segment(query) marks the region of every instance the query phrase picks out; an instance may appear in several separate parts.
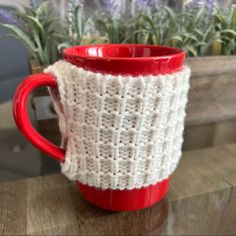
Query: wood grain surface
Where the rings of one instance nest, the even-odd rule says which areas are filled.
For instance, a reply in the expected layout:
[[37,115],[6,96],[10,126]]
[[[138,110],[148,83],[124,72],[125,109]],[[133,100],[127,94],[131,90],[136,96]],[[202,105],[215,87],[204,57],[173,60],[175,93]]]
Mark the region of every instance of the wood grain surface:
[[207,57],[190,57],[186,59],[186,64],[191,67],[192,71],[192,76],[194,77],[198,77],[211,75],[215,75],[231,73],[235,73],[236,71],[236,66],[235,68],[236,60],[236,56],[213,56]]
[[70,181],[61,174],[39,177],[13,182],[8,182],[0,184],[0,235],[85,235],[196,235],[200,234],[209,235],[236,235],[236,143],[224,146],[187,152],[185,152],[181,161],[177,169],[172,176],[171,187],[167,197],[159,203],[147,209],[139,211],[118,213],[105,211],[97,208],[88,203],[81,197],[76,188],[75,183]]

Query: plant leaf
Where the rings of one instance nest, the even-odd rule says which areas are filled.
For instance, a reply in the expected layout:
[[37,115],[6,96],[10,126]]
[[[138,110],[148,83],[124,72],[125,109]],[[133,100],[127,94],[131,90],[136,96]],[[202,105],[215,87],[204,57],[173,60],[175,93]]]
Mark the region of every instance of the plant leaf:
[[36,15],[34,10],[29,7],[25,6],[27,5],[21,4],[23,8],[25,13],[28,15],[35,16]]
[[188,31],[190,31],[195,28],[196,28],[196,27],[204,15],[205,14],[205,10],[202,6],[198,11],[196,15],[191,22],[188,28]]
[[48,59],[47,61],[47,56],[44,55],[44,51],[42,45],[38,34],[36,30],[34,29],[32,29],[34,39],[38,49],[38,54],[40,59],[40,63],[44,64],[44,65],[49,63],[47,63]]
[[232,13],[231,22],[231,26],[232,28],[236,27],[236,5],[232,5]]
[[172,37],[171,35],[171,40],[176,40],[180,42],[183,42],[183,38],[179,35],[173,35]]
[[236,37],[236,31],[235,31],[231,29],[225,29],[227,30],[222,30],[221,33],[225,33],[230,34],[235,37]]
[[133,32],[130,33],[122,42],[122,43],[126,43],[130,38],[139,33],[149,33],[147,30],[143,29],[141,30],[137,30]]
[[152,20],[152,19],[145,15],[142,15],[142,17],[150,26],[153,32],[152,32],[156,37],[157,39],[158,37],[158,36],[155,24],[154,23]]
[[82,19],[83,15],[83,7],[79,6],[78,5],[75,9],[75,18],[76,28],[77,34],[78,34],[80,39],[82,39],[83,33],[83,17]]
[[215,17],[223,27],[224,28],[226,28],[228,23],[227,22],[223,15],[223,13],[222,15],[220,11],[218,11],[218,12],[215,16]]
[[27,34],[26,34],[20,29],[16,26],[8,24],[0,24],[4,27],[9,29],[17,35],[19,39],[21,39],[22,42],[26,44],[28,48],[29,48],[33,51],[37,51],[37,49],[34,44],[33,42]]
[[192,53],[192,55],[197,56],[197,52],[192,45],[186,45],[185,47],[188,52]]
[[176,16],[173,10],[166,6],[165,5],[165,9],[169,17],[174,25],[176,25],[177,21],[176,23]]

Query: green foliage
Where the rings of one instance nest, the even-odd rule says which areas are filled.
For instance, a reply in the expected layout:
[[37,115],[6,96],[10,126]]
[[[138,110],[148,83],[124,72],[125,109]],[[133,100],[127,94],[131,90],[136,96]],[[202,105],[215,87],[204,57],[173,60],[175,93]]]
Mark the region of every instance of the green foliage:
[[219,10],[217,12],[215,16],[215,23],[216,31],[220,40],[222,50],[222,54],[227,55],[235,55],[236,53],[236,5],[234,5],[231,10],[230,14],[225,13]]
[[63,37],[59,34],[61,27],[58,23],[59,22],[57,18],[55,18],[55,14],[49,2],[45,2],[40,5],[34,10],[25,6],[24,7],[24,13],[19,12],[18,17],[20,21],[20,26],[13,25],[7,24],[2,25],[12,31],[11,37],[12,36],[22,41],[28,48],[34,59],[41,65],[47,65],[52,63],[59,59],[59,52],[57,48],[59,44]]
[[[86,32],[89,30],[85,28],[89,26],[95,24],[91,18],[86,18],[84,14],[84,9],[83,5],[73,6],[72,4],[72,6],[69,10],[67,15],[67,19],[68,27],[67,26],[68,31],[65,37],[65,41],[58,46],[60,50],[67,47],[78,45],[82,45],[96,43],[106,43],[107,39],[98,35],[93,35],[93,33],[92,32]],[[93,29],[90,29],[90,31],[93,31]]]
[[119,19],[114,19],[112,16],[105,12],[99,12],[94,16],[93,21],[94,19],[96,29],[99,31],[100,35],[102,35],[106,37],[107,39],[106,41],[110,43],[122,43],[131,32],[129,27],[129,23],[128,20],[123,18]]
[[72,7],[68,12],[68,39],[67,39],[70,45],[80,45],[82,42],[84,34],[86,22],[90,20],[84,17],[83,10],[83,6],[81,5],[78,6]]
[[230,13],[217,9],[211,15],[203,8],[193,9],[189,11],[184,10],[179,12],[175,12],[171,9],[167,7],[152,9],[147,12],[141,11],[134,16],[130,17],[125,16],[118,18],[111,15],[111,13],[99,11],[95,13],[92,17],[85,17],[83,5],[74,6],[73,1],[69,1],[70,7],[67,13],[67,26],[59,21],[56,17],[50,2],[44,2],[35,9],[24,7],[24,13],[17,13],[21,24],[16,25],[10,24],[3,24],[3,26],[11,30],[13,36],[25,43],[32,55],[40,65],[47,65],[52,63],[60,58],[59,49],[75,45],[80,45],[96,43],[132,43],[162,45],[177,47],[181,48],[186,51],[188,56],[221,55],[236,55],[236,6],[233,5]]
[[218,10],[210,17],[204,8],[197,9],[190,11],[184,11],[175,13],[172,9],[165,7],[160,10],[154,8],[150,13],[139,12],[135,17],[128,19],[123,18],[114,20],[109,14],[97,14],[95,18],[96,26],[101,35],[104,35],[109,43],[129,43],[154,44],[178,47],[186,51],[188,56],[221,55],[229,55],[236,54],[236,7],[233,5],[231,15]]

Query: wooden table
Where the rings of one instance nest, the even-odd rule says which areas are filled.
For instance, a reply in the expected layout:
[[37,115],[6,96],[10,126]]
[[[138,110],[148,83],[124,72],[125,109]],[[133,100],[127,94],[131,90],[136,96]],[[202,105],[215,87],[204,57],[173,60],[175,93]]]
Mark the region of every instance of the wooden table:
[[236,235],[236,143],[228,145],[207,149],[185,152],[179,166],[173,175],[171,187],[168,196],[159,203],[150,208],[141,211],[117,213],[104,211],[91,205],[81,198],[73,182],[68,181],[64,176],[60,174],[43,177],[39,177],[12,182],[8,182],[0,184],[0,235],[19,234],[37,235],[47,234],[64,234],[111,235],[155,235],[159,234],[170,235],[177,234],[181,235],[200,234]]

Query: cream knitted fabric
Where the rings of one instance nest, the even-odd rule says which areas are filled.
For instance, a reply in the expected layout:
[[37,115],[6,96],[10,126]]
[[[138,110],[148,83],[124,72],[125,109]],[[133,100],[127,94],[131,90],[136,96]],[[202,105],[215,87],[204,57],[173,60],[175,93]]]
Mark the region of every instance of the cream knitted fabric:
[[105,189],[131,189],[144,187],[158,182],[170,176],[175,169],[181,156],[181,148],[183,140],[185,109],[189,84],[190,71],[188,67],[183,67],[182,71],[167,75],[134,77],[128,76],[115,76],[90,72],[63,61],[59,61],[45,70],[45,72],[54,74],[57,79],[59,94],[55,90],[51,91],[56,111],[59,118],[59,124],[62,135],[62,144],[66,149],[66,156],[65,161],[62,165],[62,171],[70,180],[78,180],[84,184]]

